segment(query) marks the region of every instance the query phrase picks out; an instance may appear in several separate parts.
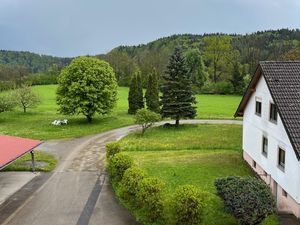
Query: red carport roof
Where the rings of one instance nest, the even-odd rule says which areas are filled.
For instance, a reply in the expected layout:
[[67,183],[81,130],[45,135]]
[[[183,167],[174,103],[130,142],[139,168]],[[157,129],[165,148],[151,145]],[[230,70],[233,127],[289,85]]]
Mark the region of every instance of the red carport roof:
[[0,135],[0,169],[4,168],[7,165],[18,158],[31,151],[35,148],[42,143],[41,141],[24,138],[10,136]]

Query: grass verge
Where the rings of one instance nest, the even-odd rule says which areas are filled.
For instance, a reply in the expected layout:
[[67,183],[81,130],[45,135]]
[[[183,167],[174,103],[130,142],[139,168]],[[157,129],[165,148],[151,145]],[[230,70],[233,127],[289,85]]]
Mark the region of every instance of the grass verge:
[[[55,167],[57,162],[56,158],[52,155],[48,153],[40,151],[35,151],[36,171],[43,172],[48,172],[52,171]],[[32,171],[31,162],[31,157],[30,153],[29,153],[18,159],[3,169],[3,171]]]

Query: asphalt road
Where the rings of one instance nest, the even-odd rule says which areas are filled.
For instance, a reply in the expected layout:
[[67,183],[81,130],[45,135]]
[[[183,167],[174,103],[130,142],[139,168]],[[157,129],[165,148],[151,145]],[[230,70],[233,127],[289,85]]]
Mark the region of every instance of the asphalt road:
[[[114,195],[105,171],[105,150],[104,146],[108,142],[119,139],[138,128],[137,126],[130,126],[114,130],[97,135],[65,141],[50,141],[45,143],[41,146],[41,150],[51,152],[58,157],[58,165],[54,172],[35,190],[28,196],[19,206],[11,204],[10,209],[0,208],[0,216],[2,211],[9,215],[2,221],[2,225],[88,225],[133,225],[138,224],[134,219],[118,202]],[[187,123],[235,124],[241,124],[241,121],[219,120],[194,120],[184,122]],[[25,190],[21,189],[19,195]]]

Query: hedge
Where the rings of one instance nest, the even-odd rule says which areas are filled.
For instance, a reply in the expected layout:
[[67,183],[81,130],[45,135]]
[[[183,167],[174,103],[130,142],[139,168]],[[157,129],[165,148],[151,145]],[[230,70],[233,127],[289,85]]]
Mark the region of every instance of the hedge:
[[174,209],[176,217],[176,224],[181,225],[192,225],[201,223],[204,204],[204,199],[206,198],[206,194],[198,189],[198,188],[192,185],[185,185],[177,188],[175,193],[174,200]]
[[146,177],[146,173],[141,169],[137,167],[132,167],[128,169],[125,172],[121,182],[122,190],[122,198],[127,201],[130,202],[133,207],[137,206],[137,200],[138,186],[141,180]]
[[114,155],[109,162],[108,166],[108,170],[109,174],[112,179],[112,180],[117,182],[121,181],[126,170],[132,166],[133,166],[133,159],[128,155],[121,152]]
[[119,142],[111,142],[107,144],[106,145],[106,158],[109,160],[110,159],[116,154],[120,152],[121,152],[121,147]]
[[262,181],[256,178],[249,177],[245,178],[237,177],[228,177],[226,178],[221,178],[216,180],[215,184],[218,194],[223,198],[226,210],[230,213],[235,216],[238,221],[243,225],[254,225],[259,223],[265,218],[275,212],[275,203],[272,195],[268,186]]
[[163,211],[164,209],[162,191],[164,186],[165,186],[163,182],[157,178],[144,178],[138,183],[137,198],[138,203],[141,207],[142,212],[149,221],[145,221],[148,222],[153,223],[159,221],[163,219]]

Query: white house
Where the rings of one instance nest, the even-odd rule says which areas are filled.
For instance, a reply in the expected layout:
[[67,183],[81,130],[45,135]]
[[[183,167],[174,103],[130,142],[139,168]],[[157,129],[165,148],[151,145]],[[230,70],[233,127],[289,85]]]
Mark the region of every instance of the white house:
[[243,157],[253,169],[270,187],[275,197],[278,210],[291,213],[300,218],[300,116],[300,62],[281,62],[268,61],[260,63],[247,89],[234,116],[243,116]]

